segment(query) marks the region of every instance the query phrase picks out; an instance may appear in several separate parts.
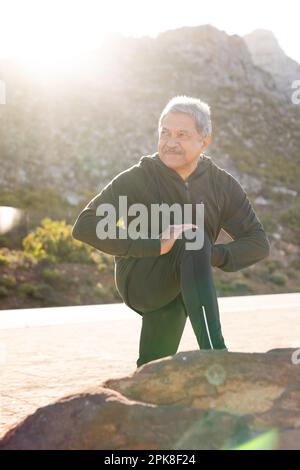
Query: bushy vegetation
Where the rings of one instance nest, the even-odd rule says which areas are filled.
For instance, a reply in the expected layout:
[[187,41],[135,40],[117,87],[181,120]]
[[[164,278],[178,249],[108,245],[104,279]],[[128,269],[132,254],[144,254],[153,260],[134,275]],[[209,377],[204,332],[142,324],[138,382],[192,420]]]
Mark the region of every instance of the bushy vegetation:
[[42,300],[47,294],[49,290],[49,286],[46,284],[41,284],[35,285],[28,283],[24,283],[19,285],[17,290],[20,295],[26,297],[31,297],[34,299]]
[[3,266],[3,267],[8,266],[15,268],[20,267],[27,268],[31,267],[37,263],[37,261],[34,256],[30,253],[25,252],[21,250],[10,249],[6,247],[2,247],[4,248],[0,248],[0,267]]
[[8,295],[8,291],[6,287],[2,286],[0,286],[0,298],[3,297],[9,296]]
[[5,272],[0,278],[0,285],[3,286],[8,287],[12,287],[16,285],[17,283],[15,276],[9,274],[5,274]]
[[231,276],[227,276],[227,278],[219,277],[216,274],[215,280],[215,284],[217,295],[221,297],[224,296],[234,296],[249,295],[254,294],[253,289],[248,281],[238,278],[233,280]]
[[[65,220],[53,220],[44,217],[36,228],[26,235],[22,241],[23,250],[12,250],[6,247],[0,248],[0,297],[2,302],[11,302],[12,307],[37,306],[73,305],[112,302],[120,300],[119,295],[114,285],[114,264],[112,256],[101,252],[86,244],[74,239],[71,235],[71,226],[66,224]],[[103,278],[103,282],[98,281],[100,273]]]
[[26,236],[23,241],[23,247],[25,252],[33,255],[38,261],[47,260],[54,263],[63,261],[70,262],[83,262],[85,263],[92,262],[91,255],[93,248],[72,238],[71,233],[71,226],[68,226],[64,220],[58,221],[54,221],[49,218],[44,218],[41,222],[40,226]]
[[273,273],[272,275],[271,273],[270,279],[273,283],[281,286],[287,285],[286,284],[288,280],[287,276],[283,273]]

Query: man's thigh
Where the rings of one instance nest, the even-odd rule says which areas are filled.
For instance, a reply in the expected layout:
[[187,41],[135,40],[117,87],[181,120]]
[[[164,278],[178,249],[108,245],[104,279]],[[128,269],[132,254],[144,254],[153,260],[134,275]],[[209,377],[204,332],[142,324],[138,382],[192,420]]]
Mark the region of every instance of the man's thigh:
[[182,240],[177,240],[169,253],[155,257],[146,257],[138,259],[131,272],[129,278],[127,291],[129,303],[132,307],[144,313],[159,309],[173,300],[180,292],[180,257],[183,249],[182,244]]

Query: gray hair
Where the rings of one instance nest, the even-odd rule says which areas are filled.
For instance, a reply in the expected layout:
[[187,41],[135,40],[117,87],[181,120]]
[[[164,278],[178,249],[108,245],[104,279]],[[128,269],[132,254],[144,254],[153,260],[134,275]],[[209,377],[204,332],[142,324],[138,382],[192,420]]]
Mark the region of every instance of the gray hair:
[[200,135],[204,138],[212,133],[212,129],[210,113],[210,108],[208,104],[204,102],[199,99],[183,95],[173,97],[167,104],[163,110],[161,114],[159,119],[158,130],[160,131],[164,117],[171,112],[180,112],[188,114],[194,119],[196,129]]

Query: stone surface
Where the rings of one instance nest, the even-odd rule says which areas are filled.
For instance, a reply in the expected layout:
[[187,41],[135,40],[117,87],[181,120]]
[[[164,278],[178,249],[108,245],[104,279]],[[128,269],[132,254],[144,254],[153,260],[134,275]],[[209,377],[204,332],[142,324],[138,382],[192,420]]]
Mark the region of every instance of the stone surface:
[[59,400],[38,410],[9,431],[0,442],[0,450],[17,449],[199,449],[215,449],[232,448],[273,429],[278,434],[272,448],[283,449],[300,449],[300,383],[299,364],[292,360],[293,349],[278,349],[263,353],[233,353],[221,351],[194,351],[184,352],[146,364],[127,377],[109,380]]
[[104,386],[117,391],[121,393],[130,399],[138,400],[157,405],[176,404],[205,410],[213,409],[238,415],[254,414],[260,417],[260,422],[265,421],[277,425],[283,424],[282,417],[288,420],[288,424],[294,426],[300,426],[300,382],[299,365],[293,364],[292,359],[293,349],[273,350],[266,354],[256,353],[225,353],[221,351],[201,351],[183,352],[163,361],[154,361],[149,365],[142,367],[140,373],[121,379],[104,381]]

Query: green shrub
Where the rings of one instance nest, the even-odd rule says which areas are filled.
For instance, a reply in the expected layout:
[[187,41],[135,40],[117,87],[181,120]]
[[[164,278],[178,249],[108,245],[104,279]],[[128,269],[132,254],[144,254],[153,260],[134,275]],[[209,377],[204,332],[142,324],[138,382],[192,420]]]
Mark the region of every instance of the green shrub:
[[233,281],[231,286],[232,292],[233,293],[239,295],[245,295],[250,294],[254,291],[253,290],[245,281],[241,279],[238,279]]
[[95,295],[101,299],[102,301],[107,302],[111,301],[115,296],[114,293],[110,287],[108,285],[107,287],[102,285],[99,281],[97,285],[98,286],[95,286],[93,290]]
[[0,298],[3,297],[9,296],[8,295],[8,291],[6,287],[4,286],[0,286]]
[[100,271],[105,270],[107,268],[107,264],[103,262],[102,262],[97,265],[97,269]]
[[264,212],[265,213],[260,214],[260,217],[259,217],[262,223],[267,234],[271,234],[276,231],[277,227],[277,221],[273,214]]
[[300,270],[300,259],[296,259],[292,261],[291,266],[293,268],[297,270]]
[[300,203],[295,203],[288,209],[283,212],[280,217],[280,221],[294,232],[294,236],[293,236],[291,241],[295,242],[296,243],[300,243]]
[[243,295],[247,295],[253,293],[253,289],[245,279],[233,279],[229,277],[226,279],[215,279],[215,283],[216,291],[218,296],[226,296]]
[[108,292],[108,289],[100,284],[99,282],[94,288],[94,292],[96,296],[103,297],[107,296]]
[[277,285],[281,285],[282,286],[287,284],[288,279],[286,275],[281,273],[272,273],[270,277],[270,281]]
[[0,260],[0,266],[1,264],[6,265],[11,265],[14,267],[21,267],[28,268],[37,263],[35,259],[31,254],[27,253],[25,253],[21,250],[12,250],[6,247],[2,247],[4,248],[0,248],[0,259],[2,259],[2,264]]
[[1,266],[8,265],[9,263],[9,262],[6,256],[5,256],[1,254],[0,255],[0,266],[3,265]]
[[57,298],[57,294],[53,288],[49,284],[43,283],[35,285],[28,283],[24,282],[18,286],[18,293],[23,297],[28,297],[39,300],[46,300],[52,304],[56,304]]
[[64,277],[63,273],[57,269],[55,269],[47,268],[43,270],[42,275],[43,279],[51,284],[51,283],[56,284]]
[[37,285],[37,286],[39,298],[43,300],[46,305],[60,305],[60,297],[58,294],[56,289],[55,289],[50,285],[46,283],[41,283]]
[[110,267],[111,268],[113,269],[114,265],[114,261],[113,256],[106,253],[101,252],[98,250],[96,250],[91,253],[91,257],[94,262],[97,266],[98,270],[101,271]]
[[21,296],[33,298],[39,300],[40,300],[44,299],[47,294],[48,291],[50,286],[48,286],[45,284],[33,285],[29,283],[24,283],[18,286],[18,292]]
[[58,270],[58,269],[47,268],[43,270],[42,275],[44,281],[57,289],[63,290],[69,288],[74,282],[74,280],[68,277],[68,275]]
[[8,287],[12,287],[16,285],[17,282],[14,276],[12,275],[7,274],[3,274],[1,278],[0,279],[0,285]]
[[290,268],[285,271],[287,276],[288,276],[289,279],[298,279],[298,274],[294,269]]
[[41,222],[41,226],[38,227],[23,239],[22,244],[25,252],[30,253],[38,260],[47,260],[54,263],[66,261],[69,262],[78,262],[89,263],[93,262],[91,258],[91,253],[94,249],[90,246],[86,244],[74,239],[71,234],[71,226],[66,224],[64,220],[58,221],[52,220],[48,218],[44,218]]
[[283,267],[282,263],[278,260],[265,260],[265,264],[270,274],[271,273],[272,273],[279,269],[281,269]]
[[10,247],[11,245],[11,240],[7,237],[3,235],[0,235],[0,247]]
[[232,291],[232,286],[231,288],[232,280],[230,279],[217,279],[216,277],[215,282],[215,284],[216,292],[218,296],[227,296],[231,295]]

